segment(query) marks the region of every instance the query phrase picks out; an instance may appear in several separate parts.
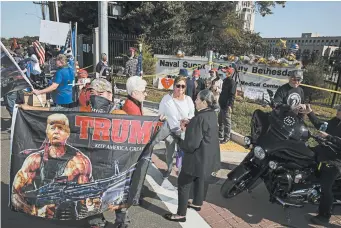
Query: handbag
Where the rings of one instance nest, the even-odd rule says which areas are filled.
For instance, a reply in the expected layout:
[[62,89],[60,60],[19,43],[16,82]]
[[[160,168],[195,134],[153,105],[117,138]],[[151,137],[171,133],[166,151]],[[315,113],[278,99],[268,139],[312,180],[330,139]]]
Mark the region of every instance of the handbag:
[[182,164],[182,159],[184,155],[184,153],[179,147],[176,154],[176,166],[179,170],[181,168]]

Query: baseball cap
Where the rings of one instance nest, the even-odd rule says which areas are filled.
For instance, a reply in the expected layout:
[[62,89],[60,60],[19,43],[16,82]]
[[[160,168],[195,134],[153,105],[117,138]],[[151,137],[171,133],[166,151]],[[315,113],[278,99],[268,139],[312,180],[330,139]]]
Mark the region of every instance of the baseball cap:
[[209,72],[209,73],[213,72],[217,72],[218,71],[217,68],[212,68]]
[[112,86],[110,82],[102,78],[96,78],[98,79],[94,79],[91,83],[89,88],[92,89],[93,89],[98,92],[108,92],[112,93]]
[[193,72],[193,76],[198,77],[196,76],[200,76],[200,71],[198,70],[194,70]]
[[302,80],[303,80],[303,71],[301,70],[294,70],[290,75],[290,77],[299,78]]

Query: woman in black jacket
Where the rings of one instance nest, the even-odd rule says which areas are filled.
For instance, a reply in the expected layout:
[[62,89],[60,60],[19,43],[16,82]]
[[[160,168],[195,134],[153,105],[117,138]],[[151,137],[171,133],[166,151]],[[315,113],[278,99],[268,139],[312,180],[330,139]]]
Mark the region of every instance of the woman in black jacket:
[[[178,180],[178,209],[177,214],[166,214],[164,217],[169,220],[179,222],[186,222],[186,217],[187,207],[200,211],[202,205],[205,197],[204,185],[205,181],[211,176],[212,172],[218,171],[220,168],[220,152],[218,132],[217,116],[214,110],[216,109],[216,102],[213,94],[210,90],[206,89],[198,93],[197,99],[195,101],[196,108],[198,112],[196,116],[189,121],[188,126],[186,122],[182,122],[181,126],[184,130],[187,128],[184,141],[180,139],[179,146],[184,152],[182,168]],[[193,202],[189,204],[189,194],[193,182],[194,186],[193,191],[194,193]]]

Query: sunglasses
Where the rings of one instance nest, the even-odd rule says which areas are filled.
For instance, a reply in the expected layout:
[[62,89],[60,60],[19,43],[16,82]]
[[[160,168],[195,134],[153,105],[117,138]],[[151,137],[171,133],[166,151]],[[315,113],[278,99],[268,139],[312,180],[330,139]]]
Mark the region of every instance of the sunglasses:
[[178,84],[177,83],[176,88],[182,88],[182,89],[186,88],[186,85],[182,85]]
[[299,78],[292,77],[291,80],[299,82],[303,81],[301,80],[303,79]]

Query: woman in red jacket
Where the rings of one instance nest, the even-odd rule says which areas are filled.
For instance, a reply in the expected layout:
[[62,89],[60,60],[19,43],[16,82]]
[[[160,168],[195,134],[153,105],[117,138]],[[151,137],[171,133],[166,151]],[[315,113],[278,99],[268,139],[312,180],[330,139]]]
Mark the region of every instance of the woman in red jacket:
[[123,110],[129,115],[143,115],[142,112],[142,103],[145,99],[146,95],[147,97],[146,88],[147,82],[140,77],[138,76],[131,76],[127,81],[126,85],[128,96],[128,97],[123,106]]

